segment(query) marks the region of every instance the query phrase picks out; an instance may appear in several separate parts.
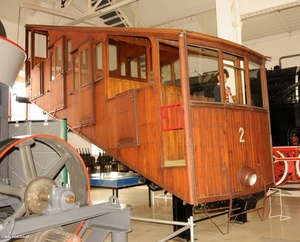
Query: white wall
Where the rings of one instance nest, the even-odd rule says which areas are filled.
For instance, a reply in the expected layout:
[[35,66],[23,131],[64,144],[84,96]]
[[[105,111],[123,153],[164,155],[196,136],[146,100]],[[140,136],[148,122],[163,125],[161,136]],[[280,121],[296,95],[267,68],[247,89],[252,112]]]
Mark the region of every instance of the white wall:
[[[300,54],[300,32],[294,32],[293,34],[289,35],[286,34],[273,36],[271,37],[244,42],[243,45],[260,53],[264,55],[272,58],[272,60],[267,62],[266,65],[267,69],[273,69],[273,67],[279,64],[279,59],[284,56],[294,55],[296,54]],[[293,66],[300,66],[300,57],[284,59],[282,61],[282,68]]]
[[67,136],[68,141],[73,147],[77,149],[81,149],[89,151],[91,154],[97,158],[99,154],[99,153],[103,153],[103,150],[102,150],[96,146],[92,144],[85,139],[83,138],[77,134],[72,132],[68,132],[68,138]]

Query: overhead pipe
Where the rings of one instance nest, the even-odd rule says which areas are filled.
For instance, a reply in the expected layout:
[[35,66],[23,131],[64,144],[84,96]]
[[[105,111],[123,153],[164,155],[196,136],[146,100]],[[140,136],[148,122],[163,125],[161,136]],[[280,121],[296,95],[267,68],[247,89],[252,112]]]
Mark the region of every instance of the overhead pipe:
[[286,31],[287,32],[290,34],[291,34],[291,30],[288,26],[286,22],[283,20],[282,16],[281,16],[279,11],[277,11],[273,13],[275,14],[275,15],[279,21]]
[[300,56],[300,54],[292,54],[294,55],[289,55],[280,57],[279,60],[279,66],[281,70],[282,68],[282,61],[281,63],[282,59],[284,59],[291,58]]

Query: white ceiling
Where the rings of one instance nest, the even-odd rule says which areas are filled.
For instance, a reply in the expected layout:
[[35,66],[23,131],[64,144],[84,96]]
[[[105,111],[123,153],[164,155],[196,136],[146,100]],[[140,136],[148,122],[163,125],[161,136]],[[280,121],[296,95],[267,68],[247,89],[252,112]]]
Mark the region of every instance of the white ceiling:
[[[14,23],[18,23],[22,26],[29,23],[34,24],[55,24],[59,25],[72,24],[102,26],[109,25],[105,21],[111,20],[110,26],[120,24],[114,20],[110,10],[117,10],[118,17],[121,17],[122,23],[126,26],[139,27],[160,27],[183,28],[217,36],[217,25],[215,0],[108,0],[65,0],[65,8],[61,8],[61,0],[2,0],[0,4],[0,19],[9,21]],[[291,35],[292,33],[300,31],[300,0],[296,1],[288,0],[264,0],[263,3],[258,0],[235,0],[240,6],[240,15],[242,26],[242,42],[271,36],[279,34],[284,34]],[[96,5],[109,1],[111,4],[103,6],[102,10],[95,12],[91,5],[93,1]],[[94,15],[98,15],[102,12],[102,16],[106,13],[106,20],[102,19]],[[250,8],[244,3],[255,5]]]

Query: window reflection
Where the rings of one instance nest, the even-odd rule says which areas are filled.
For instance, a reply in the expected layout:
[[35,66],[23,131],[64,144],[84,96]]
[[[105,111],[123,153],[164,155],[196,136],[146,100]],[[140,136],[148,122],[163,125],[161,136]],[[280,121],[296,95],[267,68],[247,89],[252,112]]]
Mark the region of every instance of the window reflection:
[[99,80],[102,76],[102,43],[100,43],[96,45],[95,52],[95,60],[96,58],[95,65],[95,80]]
[[263,107],[262,94],[261,79],[260,74],[260,65],[256,63],[253,61],[249,61],[249,71],[251,90],[251,104],[252,106]]
[[81,72],[80,70],[81,78],[81,85],[83,85],[89,82],[89,51],[88,49],[84,49],[81,53]]

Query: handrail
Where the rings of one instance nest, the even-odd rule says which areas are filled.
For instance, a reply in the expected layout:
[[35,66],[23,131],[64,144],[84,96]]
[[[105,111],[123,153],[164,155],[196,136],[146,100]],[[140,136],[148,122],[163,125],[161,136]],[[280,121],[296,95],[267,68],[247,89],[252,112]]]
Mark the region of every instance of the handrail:
[[173,225],[179,225],[183,226],[182,228],[157,241],[158,242],[164,242],[168,241],[184,231],[190,229],[190,242],[194,242],[194,227],[195,225],[193,220],[193,216],[190,216],[187,222],[181,222],[173,221],[161,220],[145,218],[137,217],[131,217],[131,220],[135,220],[145,222],[155,223],[159,223]]

